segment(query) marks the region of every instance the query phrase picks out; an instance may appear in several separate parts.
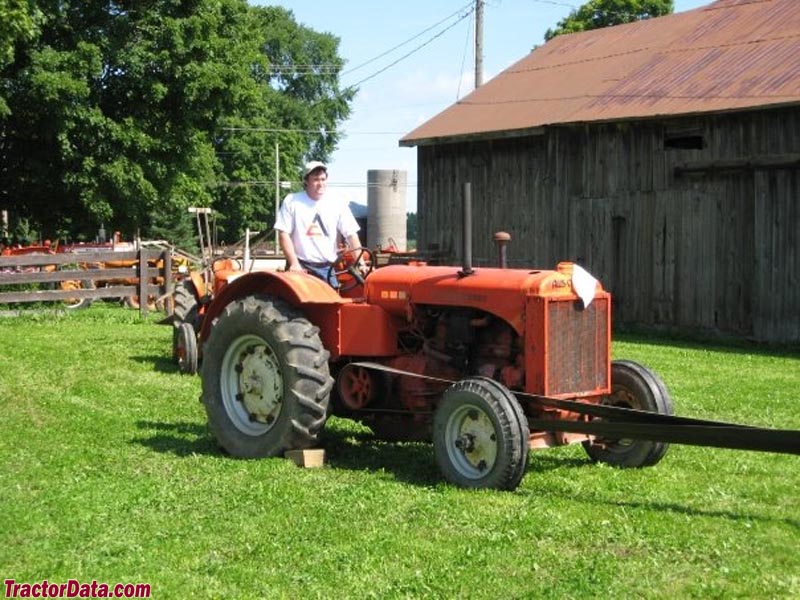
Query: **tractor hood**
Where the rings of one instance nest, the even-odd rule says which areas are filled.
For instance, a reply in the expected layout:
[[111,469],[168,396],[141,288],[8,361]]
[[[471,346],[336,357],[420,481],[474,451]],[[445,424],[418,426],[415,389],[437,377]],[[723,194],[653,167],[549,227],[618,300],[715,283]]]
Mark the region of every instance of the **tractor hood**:
[[541,270],[477,268],[469,275],[464,275],[459,266],[393,265],[378,269],[367,278],[365,294],[369,303],[379,305],[393,314],[407,315],[410,305],[432,305],[469,307],[489,312],[503,319],[521,333],[524,328],[523,318],[526,300],[531,297],[580,299],[586,307],[596,297],[607,296],[598,282],[585,271],[572,263],[562,262],[553,270]]

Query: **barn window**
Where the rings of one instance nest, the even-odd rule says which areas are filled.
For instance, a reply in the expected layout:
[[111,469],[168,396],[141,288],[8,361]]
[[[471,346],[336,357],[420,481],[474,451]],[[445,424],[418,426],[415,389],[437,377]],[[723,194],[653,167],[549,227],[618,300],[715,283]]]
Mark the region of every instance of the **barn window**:
[[705,148],[705,142],[703,136],[698,134],[688,135],[674,135],[666,134],[664,140],[664,149],[679,149],[688,150],[695,149],[699,150]]

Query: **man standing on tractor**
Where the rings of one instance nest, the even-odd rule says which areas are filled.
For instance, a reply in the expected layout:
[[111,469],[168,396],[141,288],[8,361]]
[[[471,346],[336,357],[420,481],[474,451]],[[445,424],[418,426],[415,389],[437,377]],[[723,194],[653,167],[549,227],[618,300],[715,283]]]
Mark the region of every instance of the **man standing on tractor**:
[[325,196],[327,181],[327,165],[318,161],[311,161],[305,165],[303,177],[303,192],[286,195],[276,219],[275,228],[279,233],[279,244],[287,260],[286,271],[307,272],[327,282],[334,288],[338,288],[338,283],[331,265],[337,261],[337,234],[341,234],[351,249],[360,247],[359,227],[347,204]]

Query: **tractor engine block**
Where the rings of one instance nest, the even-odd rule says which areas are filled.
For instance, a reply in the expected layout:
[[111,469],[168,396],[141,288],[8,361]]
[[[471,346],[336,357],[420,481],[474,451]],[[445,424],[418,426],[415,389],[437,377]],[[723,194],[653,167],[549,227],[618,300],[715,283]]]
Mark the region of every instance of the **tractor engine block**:
[[439,307],[418,307],[413,320],[414,326],[402,337],[405,346],[410,352],[387,360],[387,366],[447,381],[408,377],[393,377],[397,395],[404,408],[411,411],[430,410],[432,405],[452,382],[470,375],[481,375],[501,382],[511,389],[522,389],[524,382],[524,370],[520,339],[509,325],[494,316],[472,309],[443,309]]

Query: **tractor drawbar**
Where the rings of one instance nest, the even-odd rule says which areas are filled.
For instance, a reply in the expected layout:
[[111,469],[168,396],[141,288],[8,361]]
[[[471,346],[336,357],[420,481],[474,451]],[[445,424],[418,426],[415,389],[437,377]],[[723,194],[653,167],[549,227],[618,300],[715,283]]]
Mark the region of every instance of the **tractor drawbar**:
[[[606,439],[631,439],[709,447],[782,453],[800,455],[800,431],[773,429],[662,414],[614,406],[595,404],[512,391],[522,405],[538,409],[549,408],[576,414],[588,418],[581,420],[527,418],[530,431],[552,431],[587,434]],[[378,370],[397,375],[433,380],[454,385],[454,381],[391,368],[373,362],[356,362],[351,365]]]

